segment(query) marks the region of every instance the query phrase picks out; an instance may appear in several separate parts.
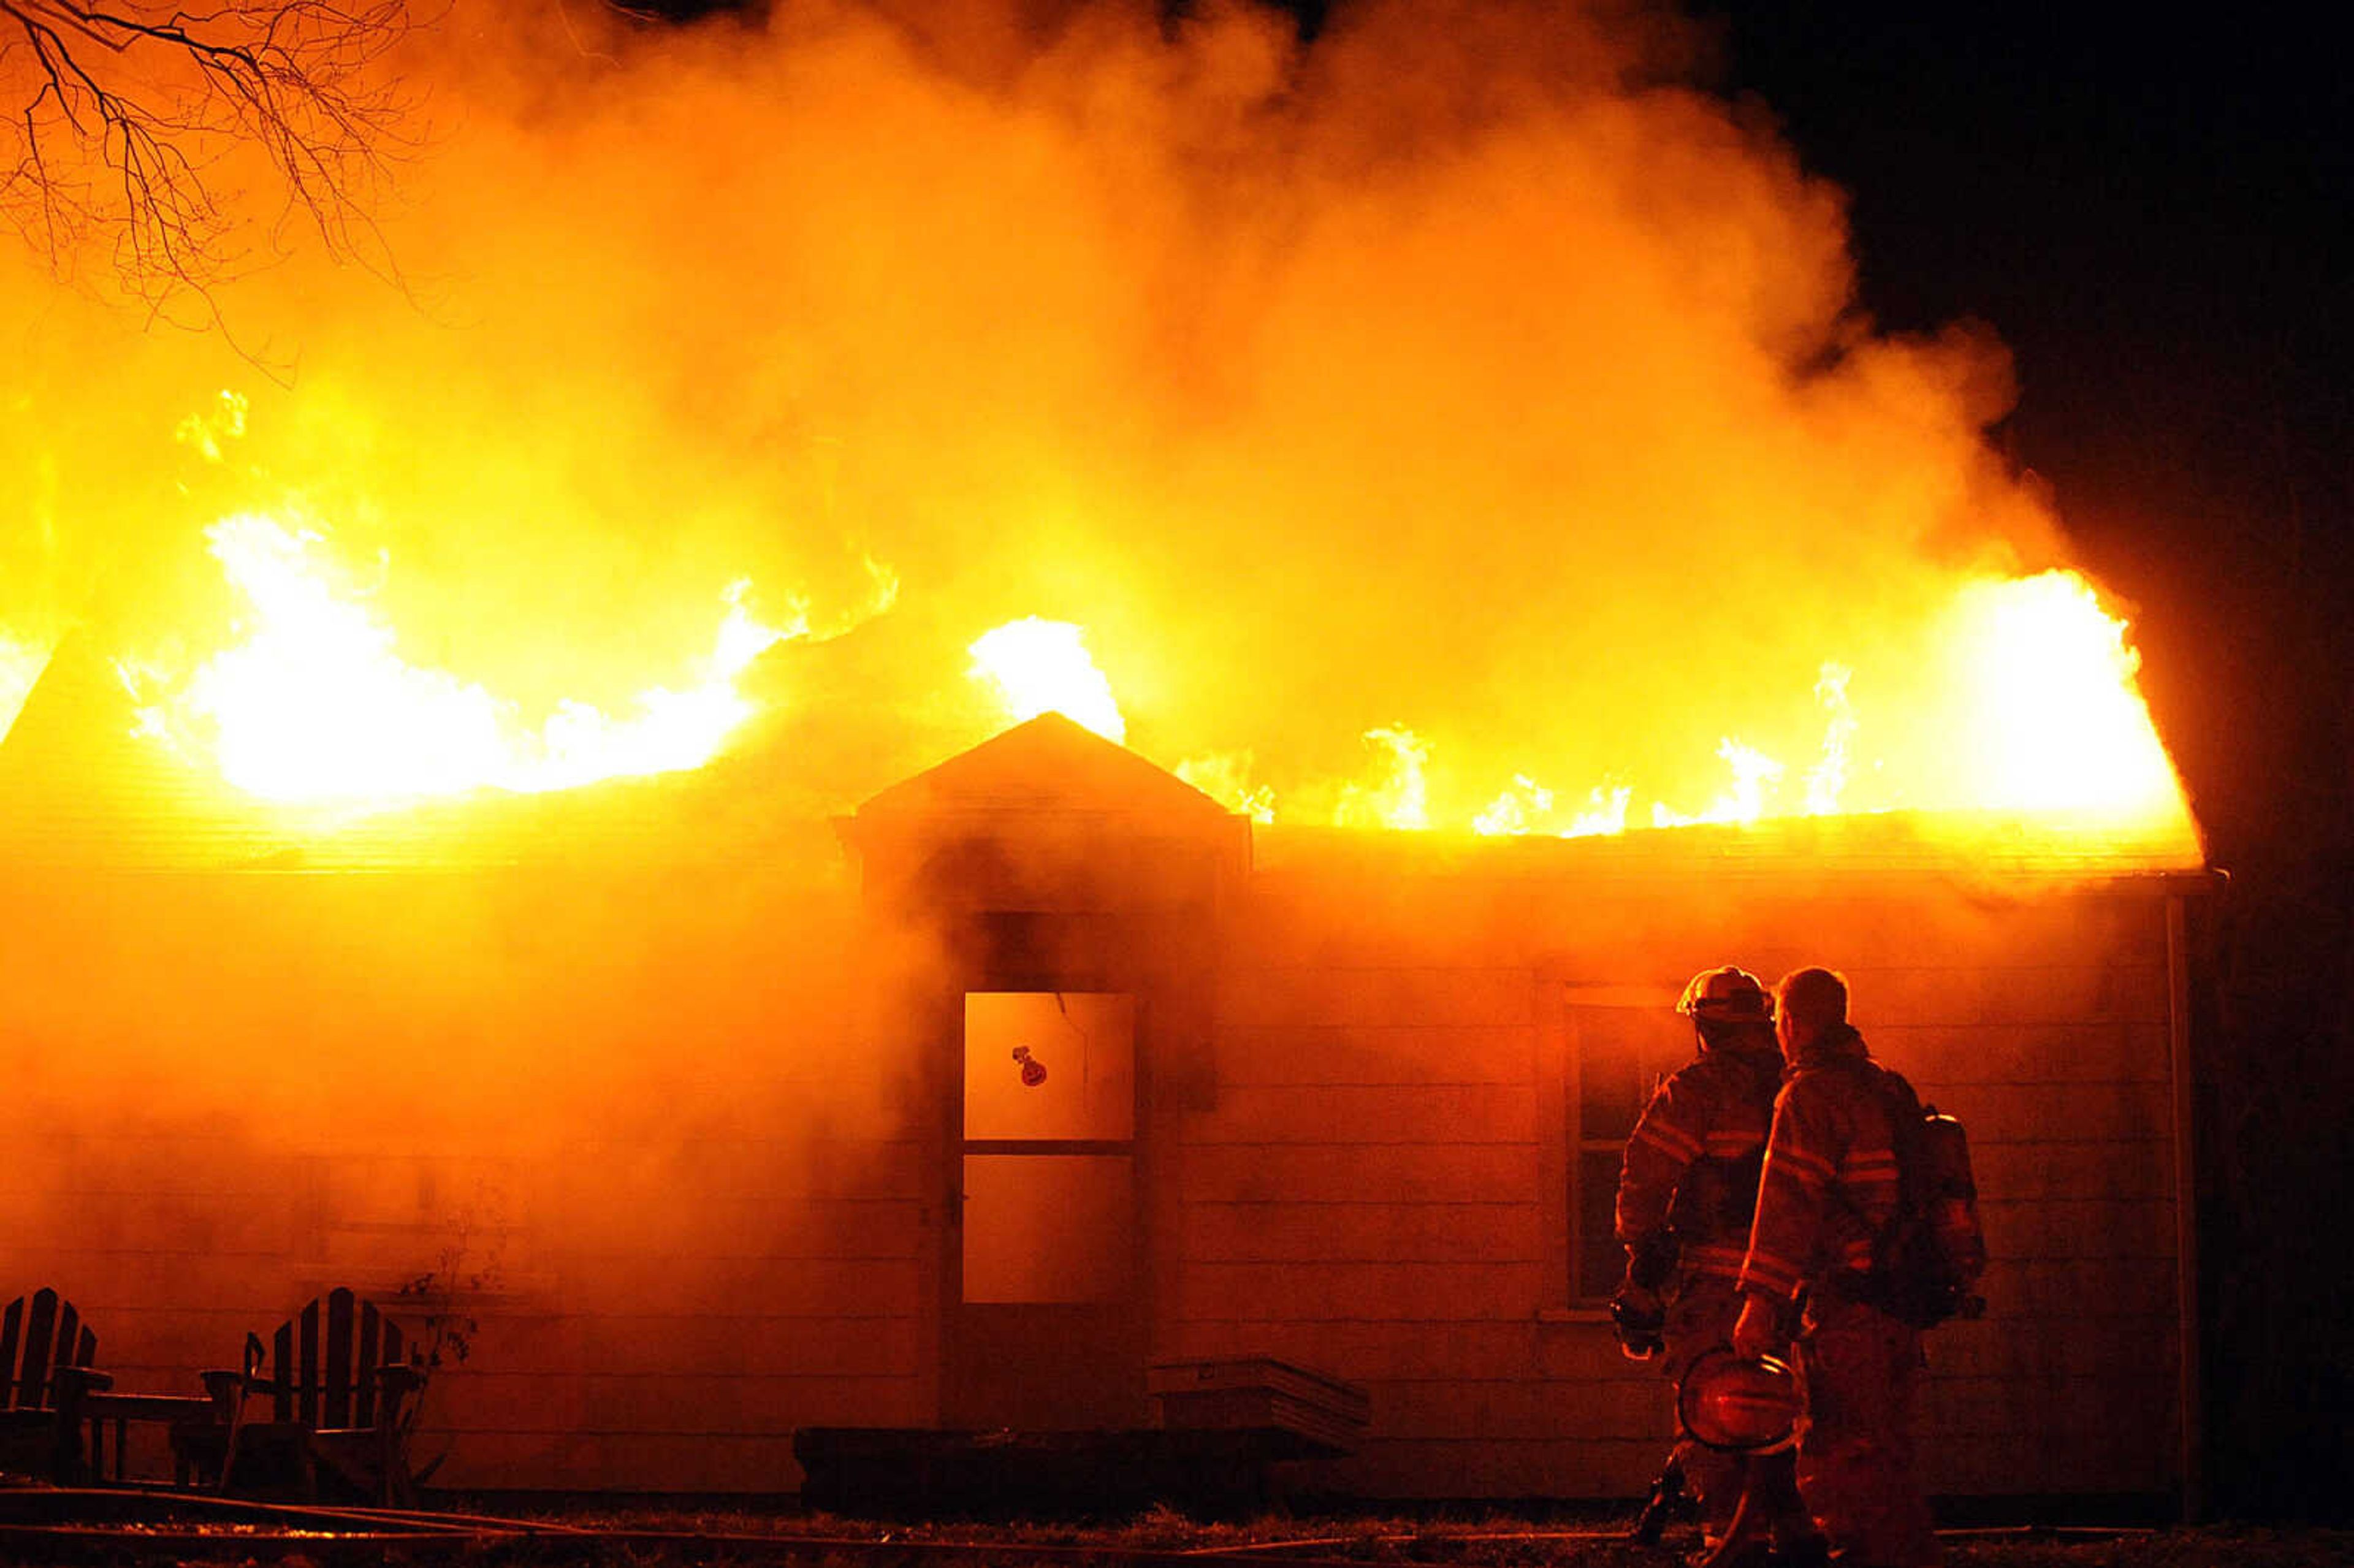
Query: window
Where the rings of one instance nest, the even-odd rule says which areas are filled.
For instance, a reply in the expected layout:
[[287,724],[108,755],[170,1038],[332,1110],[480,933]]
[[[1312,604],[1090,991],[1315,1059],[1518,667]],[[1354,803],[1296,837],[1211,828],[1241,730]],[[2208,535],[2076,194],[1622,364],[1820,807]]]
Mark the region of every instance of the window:
[[1135,999],[1129,994],[1039,991],[965,994],[960,1299],[967,1304],[1080,1303],[1123,1300],[1135,1284]]
[[1553,1028],[1556,1080],[1546,1098],[1549,1120],[1559,1129],[1546,1161],[1548,1233],[1552,1238],[1547,1307],[1580,1309],[1596,1308],[1617,1287],[1625,1258],[1613,1235],[1614,1202],[1624,1145],[1657,1083],[1693,1057],[1691,1022],[1674,1012],[1678,992],[1649,987],[1565,984],[1555,989],[1559,1024]]

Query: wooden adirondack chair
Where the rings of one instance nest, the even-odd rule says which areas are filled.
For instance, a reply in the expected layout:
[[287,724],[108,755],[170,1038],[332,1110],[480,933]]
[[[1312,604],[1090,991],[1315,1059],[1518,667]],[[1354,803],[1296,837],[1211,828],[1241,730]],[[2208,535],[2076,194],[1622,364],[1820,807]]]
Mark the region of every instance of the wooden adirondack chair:
[[0,1470],[36,1474],[64,1483],[77,1479],[80,1465],[78,1403],[88,1388],[104,1385],[104,1376],[88,1372],[96,1354],[96,1336],[80,1319],[76,1308],[46,1287],[28,1297],[14,1298],[0,1314],[0,1376],[7,1380],[0,1393]]
[[340,1287],[310,1302],[277,1330],[269,1346],[249,1334],[242,1368],[202,1374],[225,1418],[175,1425],[170,1436],[176,1460],[221,1489],[292,1491],[306,1499],[350,1491],[387,1506],[408,1503],[412,1490],[406,1457],[402,1404],[422,1379],[406,1356],[404,1333],[376,1305]]

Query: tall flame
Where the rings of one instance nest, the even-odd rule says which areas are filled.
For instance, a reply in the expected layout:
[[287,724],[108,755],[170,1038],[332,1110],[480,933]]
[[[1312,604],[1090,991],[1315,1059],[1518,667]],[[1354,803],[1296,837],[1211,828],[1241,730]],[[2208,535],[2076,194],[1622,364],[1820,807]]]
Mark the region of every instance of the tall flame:
[[21,641],[0,631],[0,738],[5,738],[48,661],[48,650],[35,643]]
[[1096,666],[1079,626],[1034,616],[998,626],[974,641],[967,650],[972,660],[969,674],[993,688],[1009,717],[1018,723],[1052,710],[1117,743],[1126,740],[1126,723],[1105,674]]
[[[1886,723],[1876,736],[1852,697],[1853,667],[1837,659],[1822,662],[1812,696],[1822,721],[1818,758],[1797,777],[1764,748],[1728,735],[1716,747],[1730,781],[1702,810],[1688,812],[1666,799],[1649,802],[1652,826],[1749,825],[1769,818],[1912,810],[2004,813],[2048,819],[2067,833],[2123,834],[2187,857],[2196,853],[2196,832],[2179,785],[2135,682],[2139,660],[2126,641],[2126,621],[2106,610],[2093,585],[2074,572],[2054,571],[2023,578],[1975,581],[1962,588],[1933,636],[1934,664],[1882,673],[1881,689],[1900,694],[1905,723]],[[1420,829],[1443,824],[1432,804],[1435,746],[1402,724],[1365,734],[1374,756],[1361,777],[1296,794],[1331,801],[1323,812],[1285,813],[1284,820],[1328,820],[1345,826]],[[1616,780],[1586,790],[1584,809],[1573,810],[1531,770],[1456,823],[1481,835],[1622,833],[1637,791]],[[1265,822],[1278,820],[1274,789],[1250,779],[1251,754],[1225,752],[1180,762],[1178,773],[1233,808]]]
[[1959,596],[1954,613],[1954,646],[1964,674],[1952,758],[1962,799],[1988,808],[2137,817],[2169,811],[2179,805],[2179,785],[2135,683],[2140,657],[2126,643],[2126,622],[2106,612],[2092,585],[2073,572],[2055,571],[2023,579],[1973,584]]
[[253,795],[284,803],[374,804],[489,787],[525,792],[567,788],[599,779],[695,768],[708,759],[752,709],[734,683],[754,658],[779,641],[806,632],[805,619],[785,630],[757,623],[743,604],[747,584],[731,585],[712,652],[691,686],[646,690],[628,715],[612,716],[586,703],[567,701],[535,731],[483,687],[402,660],[392,630],[372,616],[367,606],[337,591],[311,554],[323,536],[260,515],[241,514],[207,530],[210,549],[253,614],[247,640],[205,662],[175,702],[149,715],[149,727],[175,736],[203,730],[225,778]]
[[[259,514],[237,514],[207,530],[209,546],[251,613],[244,641],[205,662],[176,697],[143,712],[144,727],[178,742],[198,735],[228,780],[264,800],[306,803],[371,804],[488,788],[530,792],[702,765],[754,710],[736,681],[767,648],[810,631],[803,611],[785,629],[761,624],[746,607],[747,584],[732,584],[711,651],[690,684],[645,690],[623,715],[567,700],[535,729],[482,686],[406,662],[366,599],[338,588],[313,554],[323,537]],[[1837,660],[1823,662],[1813,694],[1821,719],[1819,758],[1797,773],[1750,740],[1725,735],[1716,747],[1730,783],[1698,812],[1655,797],[1645,813],[1653,827],[1751,824],[1769,817],[1908,809],[1999,812],[2063,820],[2075,831],[2137,832],[2195,847],[2187,803],[2134,681],[2138,666],[2125,624],[2077,573],[1967,583],[1930,636],[1935,657],[1919,667],[1871,673],[1903,705],[1877,729],[1854,699],[1855,670]],[[1626,830],[1637,789],[1615,779],[1567,797],[1529,766],[1481,807],[1443,807],[1437,747],[1406,724],[1364,731],[1369,760],[1358,778],[1299,782],[1283,811],[1246,750],[1179,760],[1178,774],[1251,818],[1399,830],[1458,827],[1487,835],[1616,833]],[[1127,719],[1079,625],[1032,617],[999,625],[970,642],[969,673],[1012,722],[1056,710],[1116,743],[1126,741]],[[40,666],[33,648],[0,641],[0,715],[13,707]]]
[[1371,780],[1344,786],[1335,817],[1341,826],[1384,828],[1419,832],[1430,828],[1427,768],[1433,753],[1430,744],[1410,728],[1399,724],[1368,730],[1362,738],[1379,758]]

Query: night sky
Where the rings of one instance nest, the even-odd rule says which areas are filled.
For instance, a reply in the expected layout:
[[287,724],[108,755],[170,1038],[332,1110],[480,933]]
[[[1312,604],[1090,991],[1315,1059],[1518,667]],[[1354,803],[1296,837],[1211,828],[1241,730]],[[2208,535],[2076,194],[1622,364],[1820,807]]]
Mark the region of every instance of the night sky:
[[2137,604],[2146,685],[2196,794],[2219,861],[2265,857],[2290,843],[2344,858],[2354,749],[2349,749],[2349,510],[2354,497],[2347,367],[2354,354],[2344,210],[2353,187],[2347,38],[2248,11],[2167,22],[2155,8],[1996,4],[1951,8],[1787,0],[1716,11],[1723,87],[1766,102],[1809,168],[1848,189],[1865,303],[1890,328],[1916,331],[1964,317],[1988,322],[2016,355],[2018,409],[1997,434],[2013,458],[2050,483],[2065,523],[2103,579]]

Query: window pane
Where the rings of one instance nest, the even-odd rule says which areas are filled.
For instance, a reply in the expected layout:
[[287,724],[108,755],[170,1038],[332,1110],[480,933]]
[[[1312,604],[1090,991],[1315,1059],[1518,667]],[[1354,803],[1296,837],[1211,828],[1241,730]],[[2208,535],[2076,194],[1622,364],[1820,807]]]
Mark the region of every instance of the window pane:
[[1122,1141],[1134,1137],[1134,998],[1128,994],[1066,992],[969,992],[965,999],[965,1068],[964,1137],[974,1139]]
[[1618,1150],[1589,1150],[1578,1156],[1580,1231],[1579,1256],[1574,1261],[1575,1295],[1585,1298],[1607,1297],[1615,1290],[1623,1274],[1624,1254],[1613,1238],[1614,1207],[1620,1161]]
[[1667,1010],[1606,1009],[1576,1009],[1573,1015],[1579,1055],[1580,1084],[1579,1136],[1585,1141],[1608,1140],[1621,1142],[1631,1133],[1643,1105],[1661,1077],[1690,1058],[1691,1052],[1690,1022]]

